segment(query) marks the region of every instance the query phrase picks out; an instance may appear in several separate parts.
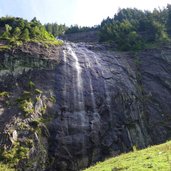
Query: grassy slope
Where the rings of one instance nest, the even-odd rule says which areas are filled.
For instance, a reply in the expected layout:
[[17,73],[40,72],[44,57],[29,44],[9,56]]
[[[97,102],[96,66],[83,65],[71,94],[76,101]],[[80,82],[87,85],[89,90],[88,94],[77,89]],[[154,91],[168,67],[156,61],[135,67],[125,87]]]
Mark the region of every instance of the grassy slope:
[[130,171],[171,171],[171,141],[167,142],[167,143],[150,147],[147,148],[142,150],[132,152],[125,154],[120,155],[120,156],[109,159],[103,162],[100,162],[93,166],[85,170],[86,171],[121,171],[125,170]]

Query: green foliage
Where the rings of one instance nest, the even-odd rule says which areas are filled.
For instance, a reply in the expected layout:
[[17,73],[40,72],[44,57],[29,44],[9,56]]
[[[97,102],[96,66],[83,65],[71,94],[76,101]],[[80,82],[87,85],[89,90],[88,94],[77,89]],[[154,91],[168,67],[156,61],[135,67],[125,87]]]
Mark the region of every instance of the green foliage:
[[0,92],[0,97],[9,97],[9,92],[3,91],[4,92]]
[[20,102],[20,106],[19,106],[22,111],[26,113],[24,114],[33,114],[34,113],[33,102],[32,103],[31,99],[27,100],[23,100]]
[[[41,99],[40,95],[43,94],[43,91],[37,88],[36,88],[35,84],[31,81],[29,81],[28,84],[29,91],[23,91],[23,92],[19,98],[17,100],[18,106],[20,110],[24,113],[26,117],[30,116],[30,114],[34,114],[35,113],[35,109],[34,104],[39,101],[41,100]],[[46,112],[46,106],[44,103],[43,105],[39,111],[40,112],[43,114]]]
[[84,170],[87,171],[126,171],[124,170],[133,171],[148,171],[146,170],[152,171],[156,170],[165,171],[170,171],[171,169],[171,141],[168,142],[164,144],[153,146],[143,150],[137,150],[134,145],[134,151],[129,153],[120,155],[121,156],[114,157],[103,162],[100,162],[93,166],[87,169]]
[[18,27],[17,27],[14,29],[13,36],[16,40],[20,38],[19,37],[21,33],[21,29]]
[[93,31],[98,29],[98,26],[90,27],[80,27],[77,25],[72,26],[72,24],[70,27],[66,29],[65,34],[76,33],[84,32]]
[[0,163],[0,171],[15,171],[15,169],[11,168],[9,168],[11,167],[6,164]]
[[10,25],[6,24],[5,25],[5,31],[9,33],[12,29],[12,27]]
[[29,156],[29,148],[21,145],[19,142],[16,142],[10,150],[4,150],[1,157],[2,158],[4,163],[6,163],[11,166],[13,167],[18,165],[16,164],[18,164],[20,160],[27,159]]
[[63,35],[67,29],[68,28],[64,25],[60,25],[62,24],[58,25],[57,23],[49,23],[45,24],[45,26],[46,30],[54,36],[56,37],[59,36]]
[[2,34],[1,37],[2,39],[6,39],[6,40],[10,39],[11,36],[10,32],[12,29],[12,27],[10,25],[6,24],[5,24],[5,30]]
[[56,103],[56,99],[55,96],[51,96],[49,99],[50,102],[55,103]]
[[28,29],[26,27],[21,34],[21,40],[25,42],[29,41],[30,39],[30,34]]
[[68,27],[64,25],[60,25],[62,24],[58,25],[57,23],[49,23],[45,24],[45,27],[47,31],[56,37],[60,36],[64,34],[76,33],[85,32],[96,30],[98,29],[98,26],[90,27],[80,27],[77,25],[72,26],[72,25],[69,27]]
[[21,18],[10,17],[6,16],[8,17],[4,17],[0,18],[0,30],[1,28],[0,37],[0,42],[1,40],[5,41],[4,40],[7,42],[3,45],[21,46],[23,42],[39,42],[47,44],[60,45],[62,44],[62,42],[58,40],[58,42],[52,34],[48,33],[43,25],[35,18],[33,19],[29,22],[28,21]]
[[35,93],[38,94],[42,94],[43,92],[41,90],[37,89],[35,89]]
[[137,150],[137,148],[135,144],[133,147],[133,151],[136,152]]
[[171,5],[168,5],[166,9],[160,10],[154,9],[154,11],[152,12],[146,11],[142,11],[134,8],[134,9],[129,8],[125,9],[120,9],[118,13],[113,17],[115,18],[109,18],[109,17],[105,20],[102,21],[100,28],[100,41],[104,42],[105,41],[112,41],[116,44],[118,49],[121,50],[138,50],[142,49],[147,46],[144,45],[147,44],[151,43],[152,44],[157,42],[160,43],[167,43],[170,39],[169,35],[171,35]]
[[31,81],[29,81],[28,85],[30,89],[36,88],[35,87],[35,83],[34,83]]

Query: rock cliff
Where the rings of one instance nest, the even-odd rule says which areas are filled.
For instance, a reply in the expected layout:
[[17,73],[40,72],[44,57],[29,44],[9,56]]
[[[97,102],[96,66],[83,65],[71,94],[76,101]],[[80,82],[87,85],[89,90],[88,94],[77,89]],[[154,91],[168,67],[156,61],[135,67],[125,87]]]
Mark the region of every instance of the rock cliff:
[[60,38],[66,41],[77,42],[97,42],[95,43],[99,42],[99,32],[95,30],[96,31],[89,31],[85,32],[73,33],[63,34],[65,35],[60,36]]
[[[171,124],[171,48],[167,47],[163,47],[159,49],[145,50],[137,53],[112,51],[102,45],[81,43],[66,43],[61,47],[53,47],[45,48],[40,45],[26,45],[13,51],[1,52],[0,57],[1,62],[0,69],[0,127],[1,131],[0,142],[2,157],[4,162],[11,162],[13,158],[17,159],[15,167],[19,170],[58,170],[75,171],[90,165],[109,156],[114,156],[132,150],[133,146],[140,148],[144,148],[152,144],[157,144],[165,141],[170,138]],[[22,151],[26,155],[21,155],[18,151]],[[12,154],[12,158],[8,156]],[[20,156],[20,160],[16,157]]]

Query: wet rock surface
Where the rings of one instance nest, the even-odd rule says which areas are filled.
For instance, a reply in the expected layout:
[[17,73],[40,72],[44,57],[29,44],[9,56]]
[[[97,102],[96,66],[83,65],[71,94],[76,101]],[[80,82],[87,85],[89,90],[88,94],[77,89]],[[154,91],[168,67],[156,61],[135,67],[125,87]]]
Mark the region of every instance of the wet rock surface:
[[[144,148],[152,144],[158,144],[170,139],[171,123],[171,48],[164,48],[151,50],[147,50],[137,53],[115,52],[102,45],[81,43],[66,43],[63,47],[46,50],[45,55],[40,47],[35,49],[30,47],[18,50],[12,54],[6,53],[1,54],[0,87],[0,91],[6,91],[10,92],[10,97],[0,97],[0,128],[3,133],[8,124],[12,131],[10,135],[13,141],[22,141],[29,136],[29,138],[34,140],[35,146],[30,151],[30,155],[34,160],[28,169],[39,171],[45,170],[76,171],[89,166],[96,162],[104,159],[110,156],[115,156],[123,152],[128,152],[135,146],[138,148]],[[21,111],[13,105],[13,106],[6,104],[7,100],[11,102],[24,90],[28,90],[28,83],[30,80],[34,82],[36,86],[45,93],[32,104],[35,108],[33,116],[37,118],[43,117],[46,122],[39,125],[42,135],[38,134],[33,128],[32,133],[29,135],[28,131],[22,131],[14,125],[20,124],[23,121],[28,124],[32,118],[28,119],[24,118]],[[6,137],[1,136],[0,141],[0,145],[4,145],[6,141]],[[44,115],[41,110],[46,105],[46,110]],[[14,118],[20,117],[20,122]],[[34,158],[32,156],[36,154],[39,154]],[[28,67],[28,70],[22,70]],[[9,72],[4,71],[6,68]],[[44,146],[43,151],[41,144]],[[44,100],[43,96],[47,97]],[[51,98],[51,101],[46,99]],[[14,68],[11,67],[15,64]]]
[[56,80],[57,84],[56,93],[57,101],[59,105],[58,111],[58,115],[50,127],[50,131],[51,135],[49,151],[55,158],[55,164],[51,166],[51,170],[56,169],[60,169],[62,160],[67,170],[79,170],[79,168],[87,167],[95,162],[103,159],[108,156],[114,156],[122,152],[130,151],[134,145],[138,148],[144,148],[151,144],[160,143],[169,138],[170,126],[169,128],[170,121],[165,119],[169,117],[169,111],[171,108],[170,102],[171,100],[169,82],[171,75],[170,64],[168,59],[170,59],[166,52],[159,50],[159,52],[153,51],[147,51],[139,54],[121,53],[111,51],[100,48],[92,47],[94,46],[83,43],[77,44],[66,44],[63,50],[63,59],[56,71]]

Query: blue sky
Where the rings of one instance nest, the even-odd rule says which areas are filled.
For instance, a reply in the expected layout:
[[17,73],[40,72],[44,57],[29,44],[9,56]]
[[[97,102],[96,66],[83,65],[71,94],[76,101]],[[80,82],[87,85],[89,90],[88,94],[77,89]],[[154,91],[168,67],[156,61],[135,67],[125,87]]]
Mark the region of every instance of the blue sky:
[[43,23],[52,22],[56,22],[59,24],[65,24],[69,26],[76,24],[83,26],[91,26],[99,24],[105,18],[109,16],[113,17],[116,12],[117,12],[118,8],[135,7],[139,9],[146,9],[151,10],[159,7],[164,8],[169,2],[171,5],[171,0],[115,0],[0,0],[0,17],[8,15],[12,16],[21,17],[30,20],[35,17]]

